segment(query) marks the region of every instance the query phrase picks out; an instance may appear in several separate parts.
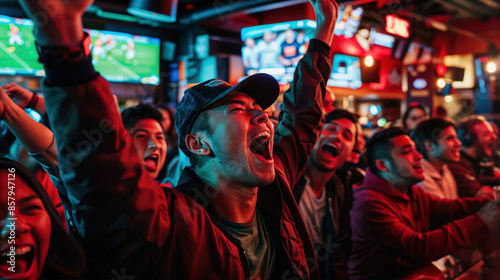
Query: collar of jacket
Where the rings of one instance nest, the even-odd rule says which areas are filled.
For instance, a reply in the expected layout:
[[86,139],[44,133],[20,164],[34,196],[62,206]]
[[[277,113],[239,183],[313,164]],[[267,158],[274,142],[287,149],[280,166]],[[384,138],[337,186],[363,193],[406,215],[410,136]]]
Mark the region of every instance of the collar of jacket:
[[[204,208],[210,214],[211,218],[220,222],[219,216],[215,208],[210,201],[210,197],[216,194],[216,190],[210,187],[201,180],[196,174],[192,167],[186,167],[182,172],[176,189],[182,192],[194,200]],[[277,218],[281,217],[281,213],[283,205],[283,199],[277,183],[275,179],[270,185],[266,186],[260,187],[258,193],[257,206],[259,209],[267,214],[271,214]]]
[[388,196],[392,197],[392,198],[406,201],[410,201],[412,198],[417,199],[411,195],[413,192],[413,186],[409,188],[407,193],[403,193],[392,186],[385,180],[375,174],[367,167],[366,173],[365,180],[362,186],[354,190],[355,193],[367,190],[372,190],[383,193]]

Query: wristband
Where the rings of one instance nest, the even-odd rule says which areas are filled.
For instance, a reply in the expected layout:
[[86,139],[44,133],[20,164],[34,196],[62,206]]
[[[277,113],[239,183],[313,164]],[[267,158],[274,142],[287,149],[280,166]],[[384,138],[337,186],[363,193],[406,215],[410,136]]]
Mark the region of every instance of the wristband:
[[29,108],[32,109],[34,109],[36,106],[38,102],[39,98],[37,94],[35,94],[35,99],[33,103]]
[[48,65],[53,65],[67,63],[72,63],[79,62],[83,60],[91,54],[91,39],[88,33],[85,33],[82,42],[77,45],[69,47],[63,46],[42,46],[35,42],[37,51],[39,55],[39,62]]
[[38,97],[36,93],[33,93],[33,94],[30,100],[26,106],[26,108],[28,108],[33,109],[38,101]]

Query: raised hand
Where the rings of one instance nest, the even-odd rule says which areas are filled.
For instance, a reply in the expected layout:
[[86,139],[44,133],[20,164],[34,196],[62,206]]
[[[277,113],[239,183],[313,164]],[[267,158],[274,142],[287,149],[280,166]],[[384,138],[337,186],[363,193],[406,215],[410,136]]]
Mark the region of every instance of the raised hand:
[[19,0],[19,2],[27,14],[34,21],[34,32],[37,42],[42,45],[49,45],[72,46],[78,44],[83,38],[83,26],[81,18],[86,9],[93,3],[93,0]]
[[317,25],[314,36],[314,38],[318,39],[324,42],[329,45],[331,45],[333,39],[335,26],[337,20],[338,14],[338,3],[334,0],[310,0],[315,12]]
[[483,208],[479,210],[477,214],[482,218],[489,227],[492,232],[496,233],[500,233],[500,203],[499,198],[496,199],[491,201],[483,206]]

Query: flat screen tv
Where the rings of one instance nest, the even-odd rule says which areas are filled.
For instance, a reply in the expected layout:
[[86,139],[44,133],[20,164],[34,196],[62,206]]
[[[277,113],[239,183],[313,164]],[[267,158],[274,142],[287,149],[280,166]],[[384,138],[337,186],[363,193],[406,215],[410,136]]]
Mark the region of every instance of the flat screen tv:
[[86,31],[90,34],[92,41],[92,49],[93,63],[95,67],[108,81],[117,82],[124,82],[148,84],[159,84],[160,46],[160,39],[145,36],[133,35],[125,33],[87,29]]
[[297,63],[306,51],[310,40],[316,27],[316,22],[311,20],[301,20],[296,21],[248,27],[241,29],[241,37],[245,45],[242,49],[242,58],[246,76],[258,73],[267,73],[273,76],[282,84],[288,84],[293,78],[293,74]]
[[36,51],[34,35],[33,34],[33,22],[30,20],[10,17],[0,15],[0,75],[44,76],[45,74],[42,64],[38,62],[38,55]]
[[[124,33],[86,29],[92,40],[93,62],[96,69],[110,82],[124,82],[148,84],[158,84],[159,80],[160,48],[160,40],[156,38],[128,34]],[[33,33],[33,21],[26,19],[14,18],[0,15],[0,75],[18,75],[43,77],[45,73],[43,66],[38,60]]]
[[361,69],[360,58],[344,54],[338,53],[334,55],[332,65],[332,71],[330,75],[330,78],[327,83],[328,86],[347,88],[356,89],[362,86],[361,75]]
[[338,17],[335,28],[334,33],[339,36],[342,35],[350,39],[358,30],[362,15],[363,11],[363,8],[350,5],[341,4],[339,7]]

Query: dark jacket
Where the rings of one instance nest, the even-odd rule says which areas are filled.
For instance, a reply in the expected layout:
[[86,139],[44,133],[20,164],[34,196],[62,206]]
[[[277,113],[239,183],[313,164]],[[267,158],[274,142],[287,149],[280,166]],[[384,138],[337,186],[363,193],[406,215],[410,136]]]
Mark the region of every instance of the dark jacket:
[[[211,210],[203,208],[197,201],[174,189],[160,187],[144,169],[128,133],[123,126],[108,85],[101,76],[88,82],[64,87],[52,87],[44,83],[44,92],[49,115],[59,151],[59,167],[63,184],[58,185],[68,212],[68,224],[72,225],[83,245],[92,269],[103,279],[134,277],[138,279],[244,279],[247,275],[245,260],[238,245],[214,222]],[[259,191],[258,207],[274,215],[265,218],[276,222],[276,226],[270,227],[271,238],[280,238],[283,243],[278,245],[277,257],[288,253],[289,259],[278,257],[273,273],[284,279],[300,278],[317,279],[316,262],[313,249],[290,190],[303,170],[324,122],[321,112],[326,83],[331,70],[331,63],[328,55],[329,47],[321,42],[311,40],[309,51],[299,65],[290,93],[285,94],[285,107],[282,111],[282,121],[276,130],[274,156],[277,176],[272,185]],[[51,81],[60,80],[49,71],[47,77]],[[192,189],[197,185],[191,184]]]
[[[328,210],[322,225],[324,241],[322,248],[316,248],[317,256],[321,279],[348,279],[348,269],[347,264],[352,245],[351,242],[350,213],[353,198],[352,187],[345,188],[344,185],[335,174],[325,187]],[[297,183],[293,191],[295,199],[298,205],[307,182],[306,178],[302,176]]]
[[418,186],[411,186],[406,193],[398,191],[382,178],[376,175],[368,168],[366,172],[366,177],[363,185],[354,190],[354,200],[351,214],[352,224],[352,240],[353,246],[350,257],[349,266],[350,279],[402,279],[401,275],[407,274],[414,269],[427,265],[436,260],[457,250],[471,245],[488,232],[488,226],[476,212],[487,203],[490,199],[482,198],[442,199],[434,197],[426,193]]
[[457,185],[457,190],[459,197],[475,197],[477,192],[483,187],[483,184],[479,181],[480,169],[479,161],[471,157],[467,154],[461,150],[460,155],[460,161],[456,162],[448,163],[448,168],[452,173]]

